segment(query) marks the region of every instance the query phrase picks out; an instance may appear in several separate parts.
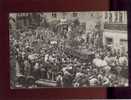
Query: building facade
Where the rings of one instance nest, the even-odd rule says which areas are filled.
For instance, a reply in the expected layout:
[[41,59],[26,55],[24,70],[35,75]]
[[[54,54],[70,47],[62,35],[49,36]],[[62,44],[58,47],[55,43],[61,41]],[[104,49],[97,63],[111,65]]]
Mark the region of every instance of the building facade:
[[[128,49],[128,42],[127,25],[127,12],[125,11],[118,11],[100,12],[96,11],[98,12],[88,11],[90,12],[47,12],[41,13],[18,13],[14,16],[15,20],[16,27],[15,28],[19,29],[23,28],[27,28],[31,26],[37,26],[41,25],[41,24],[45,19],[45,17],[48,22],[51,22],[55,20],[62,20],[60,21],[68,20],[72,20],[79,19],[80,23],[85,27],[86,32],[90,31],[94,31],[95,28],[97,23],[100,22],[101,26],[100,30],[101,29],[103,33],[103,45],[106,45],[114,47],[112,48],[120,49],[124,48],[126,52]],[[13,23],[11,19],[10,22],[14,24],[14,21]]]
[[25,13],[27,12],[23,13],[24,12],[15,14],[16,24],[17,28],[21,28],[36,24],[36,25],[40,25],[40,24],[45,17],[49,22],[50,22],[54,20],[64,19],[69,20],[73,20],[77,18],[81,21],[80,22],[84,24],[86,28],[86,30],[89,30],[89,28],[94,28],[94,24],[95,25],[97,20],[100,19],[97,17],[101,14],[97,14],[101,12],[94,12],[96,13],[89,11],[91,12],[52,12],[36,13]]
[[40,21],[41,21],[39,13],[17,13],[16,16],[16,23],[17,29],[19,29],[31,27],[40,25]]
[[105,24],[104,25],[103,40],[103,44],[106,45],[113,47],[113,48],[121,50],[127,52],[128,50],[128,39],[127,24],[127,12],[125,11],[113,11],[109,12],[105,12],[103,15],[103,19]]
[[41,13],[42,18],[43,17],[46,17],[49,22],[53,21],[54,20],[58,20],[62,19],[71,20],[79,19],[80,23],[84,25],[85,25],[86,30],[88,31],[94,29],[96,24],[102,17],[101,18],[102,14],[101,12],[95,12],[91,11],[89,12],[51,12],[47,13],[49,12],[43,13]]
[[10,13],[9,20],[9,30],[16,30],[16,14],[12,13],[11,15]]

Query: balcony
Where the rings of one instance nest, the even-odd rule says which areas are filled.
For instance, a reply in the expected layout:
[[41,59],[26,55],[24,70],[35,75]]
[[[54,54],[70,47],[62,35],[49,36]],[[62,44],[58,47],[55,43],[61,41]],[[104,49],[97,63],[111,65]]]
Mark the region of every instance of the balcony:
[[119,24],[109,23],[105,23],[104,28],[104,29],[115,30],[127,31],[127,24]]

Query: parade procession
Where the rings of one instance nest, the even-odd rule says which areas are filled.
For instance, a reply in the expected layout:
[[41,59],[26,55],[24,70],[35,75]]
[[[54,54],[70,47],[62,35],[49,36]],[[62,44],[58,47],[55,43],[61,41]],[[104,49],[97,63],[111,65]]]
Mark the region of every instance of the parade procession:
[[17,88],[74,88],[78,88],[85,87],[83,88],[94,87],[126,87],[129,85],[128,82],[128,43],[127,20],[127,13],[124,11],[109,11],[107,12],[52,12],[24,13],[10,13],[9,18],[10,54],[10,87],[14,89]]

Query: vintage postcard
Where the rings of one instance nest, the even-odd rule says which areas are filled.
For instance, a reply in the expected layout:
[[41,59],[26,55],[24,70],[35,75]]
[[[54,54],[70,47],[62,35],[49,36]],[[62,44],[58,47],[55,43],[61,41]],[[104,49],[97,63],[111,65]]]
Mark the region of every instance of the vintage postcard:
[[9,20],[10,52],[10,86],[12,89],[21,88],[77,88],[100,87],[128,87],[128,42],[127,19],[127,11],[85,11],[83,12],[47,12],[11,13],[9,15]]

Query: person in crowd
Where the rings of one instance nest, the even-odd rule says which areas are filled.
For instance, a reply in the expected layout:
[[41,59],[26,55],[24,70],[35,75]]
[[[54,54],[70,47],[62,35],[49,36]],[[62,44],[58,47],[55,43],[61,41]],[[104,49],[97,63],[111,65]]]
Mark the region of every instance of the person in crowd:
[[56,81],[57,87],[63,87],[63,79],[62,72],[59,72],[56,78]]

